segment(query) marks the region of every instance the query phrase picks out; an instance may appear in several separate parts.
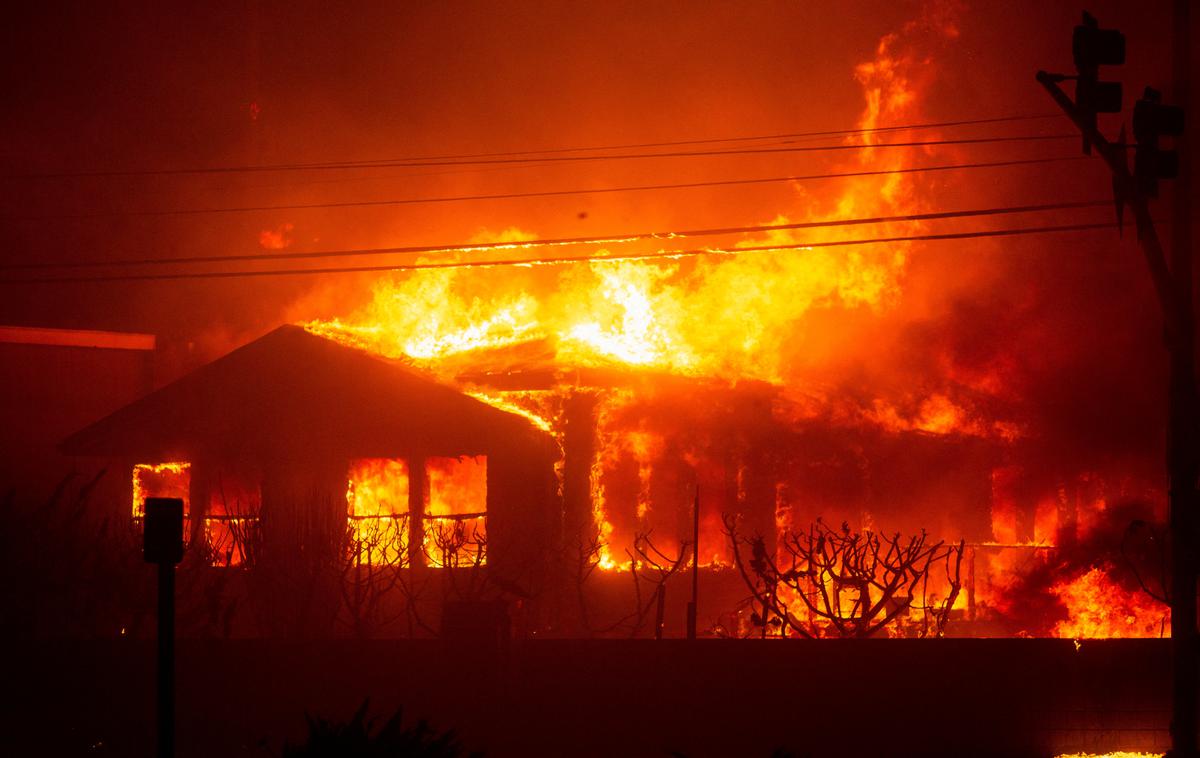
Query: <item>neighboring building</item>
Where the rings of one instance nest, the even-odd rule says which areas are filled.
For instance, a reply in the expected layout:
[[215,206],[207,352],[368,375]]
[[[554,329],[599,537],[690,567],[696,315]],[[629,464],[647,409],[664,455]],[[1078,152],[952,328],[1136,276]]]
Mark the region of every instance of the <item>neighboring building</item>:
[[156,339],[154,335],[100,331],[0,326],[0,429],[0,493],[37,500],[44,498],[72,471],[72,461],[58,452],[56,445],[67,434],[152,390]]

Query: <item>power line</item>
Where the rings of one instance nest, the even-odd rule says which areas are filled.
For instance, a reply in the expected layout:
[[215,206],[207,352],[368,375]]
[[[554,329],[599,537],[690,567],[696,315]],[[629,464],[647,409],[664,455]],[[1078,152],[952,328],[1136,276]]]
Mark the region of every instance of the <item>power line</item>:
[[829,179],[961,170],[972,170],[1042,164],[1066,161],[1087,160],[1088,156],[1073,155],[1067,156],[956,164],[947,164],[883,170],[871,170],[771,177],[721,180],[598,188],[592,188],[415,198],[206,208],[132,210],[117,210],[78,214],[51,214],[36,216],[0,215],[4,219],[41,220],[65,220],[119,217],[153,217],[191,215],[366,207],[377,207],[516,199],[523,199],[648,191],[657,191],[712,187],[824,180]]
[[[945,128],[1058,118],[1058,113],[1035,114],[908,124],[864,128],[752,135],[717,138],[616,144],[514,151],[430,155],[383,159],[331,161],[324,162],[273,164],[245,167],[262,171],[337,166],[356,167],[379,163],[392,163],[419,160],[452,160],[579,152],[667,147],[694,144],[709,144],[776,139],[821,137],[938,128]],[[64,174],[28,174],[26,178],[60,176]]]
[[428,269],[453,269],[546,266],[598,261],[607,262],[682,258],[712,255],[732,256],[750,253],[920,241],[944,241],[1071,232],[1118,228],[1115,222],[1043,226],[899,236],[732,248],[697,248],[655,252],[509,259],[488,261],[465,261],[306,269],[285,269],[172,273],[162,274],[128,274],[105,276],[80,276],[25,279],[0,279],[0,284],[44,284],[155,281],[234,278],[423,270]]
[[960,145],[990,144],[1073,139],[1078,139],[1077,135],[1055,134],[1051,135],[1018,135],[955,139],[875,143],[779,147],[751,147],[704,151],[679,151],[648,153],[629,153],[588,156],[567,156],[488,158],[465,160],[423,160],[301,165],[297,164],[281,164],[274,166],[232,166],[178,169],[86,171],[9,175],[5,179],[86,178],[247,173],[285,171],[318,171],[375,168],[399,168],[602,161],[768,154]]
[[382,247],[300,252],[280,252],[172,258],[148,258],[107,261],[64,261],[21,263],[0,265],[0,270],[25,270],[103,268],[120,266],[167,265],[266,260],[327,258],[420,253],[459,253],[498,249],[551,247],[587,244],[621,244],[639,241],[714,236],[902,222],[912,222],[1031,213],[1111,206],[1109,200],[1095,200],[984,208],[980,209],[948,211],[774,224],[628,233],[603,236],[555,238],[514,242],[463,243],[446,245]]
[[638,149],[703,144],[717,144],[733,142],[840,136],[908,130],[918,130],[1060,118],[1059,114],[1046,113],[939,122],[907,124],[865,128],[767,134],[715,138],[633,143],[497,152],[417,156],[381,159],[282,164],[277,164],[273,167],[299,168],[332,165],[350,165],[357,166],[365,164],[399,162],[415,160],[446,160],[535,155],[543,155],[614,150]]
[[[388,174],[371,173],[343,174],[321,174],[321,178],[309,177],[305,178],[298,174],[278,178],[267,183],[259,183],[249,184],[240,182],[232,186],[239,190],[250,189],[270,189],[282,187],[290,187],[373,182],[374,183],[387,182],[389,185],[400,179],[406,180],[415,178],[489,174],[529,170],[541,168],[539,163],[507,165],[472,168],[452,168],[421,170],[413,170]],[[262,181],[268,181],[266,176]]]

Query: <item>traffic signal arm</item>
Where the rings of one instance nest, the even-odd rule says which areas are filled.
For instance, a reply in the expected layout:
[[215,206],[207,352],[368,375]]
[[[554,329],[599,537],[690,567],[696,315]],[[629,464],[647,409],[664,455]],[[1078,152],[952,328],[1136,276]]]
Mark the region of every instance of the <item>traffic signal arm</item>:
[[1113,146],[1098,129],[1085,120],[1074,103],[1057,84],[1062,78],[1039,70],[1037,79],[1064,112],[1080,130],[1087,142],[1093,145],[1112,173],[1114,192],[1118,194],[1118,202],[1127,201],[1133,212],[1140,242],[1168,328],[1174,330],[1181,318],[1190,318],[1181,312],[1175,296],[1175,286],[1144,195],[1140,192],[1128,167],[1123,145]]

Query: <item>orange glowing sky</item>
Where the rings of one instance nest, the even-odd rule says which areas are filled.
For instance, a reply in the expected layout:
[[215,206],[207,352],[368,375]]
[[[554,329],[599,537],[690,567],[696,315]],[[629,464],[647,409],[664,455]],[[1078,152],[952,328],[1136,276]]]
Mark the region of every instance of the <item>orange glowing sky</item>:
[[[9,117],[1,124],[0,163],[13,173],[84,168],[141,168],[366,159],[384,156],[452,154],[842,128],[855,124],[864,106],[854,67],[870,59],[880,39],[916,17],[954,12],[958,35],[947,44],[929,44],[931,90],[920,111],[926,119],[1045,110],[1046,103],[1030,78],[1037,67],[1070,65],[1065,33],[1078,11],[1072,4],[872,2],[633,3],[457,4],[453,10],[381,3],[333,14],[315,2],[183,10],[146,2],[84,13],[65,24],[46,11],[12,19],[16,43],[3,54]],[[303,249],[458,241],[517,226],[543,237],[714,224],[761,222],[795,207],[795,187],[768,187],[411,207],[201,216],[37,220],[6,217],[7,256],[100,260],[144,254],[170,257],[289,247]],[[110,210],[269,204],[519,191],[553,186],[603,186],[820,170],[830,162],[822,157],[738,158],[483,169],[421,169],[297,175],[266,174],[2,185],[6,211],[18,215],[76,214]],[[136,284],[9,292],[0,302],[1,321],[153,331],[195,346],[183,363],[196,363],[279,322],[288,305],[331,283],[291,279],[191,283],[165,288]],[[1130,34],[1130,76],[1154,83],[1165,74],[1152,68],[1156,9],[1104,2],[1090,8]],[[1003,203],[1049,181],[1084,190],[1100,175],[1097,167],[1076,177],[1015,175],[1001,185],[968,186],[946,177],[947,197],[966,205],[978,195]],[[369,282],[343,276],[332,283],[339,292],[358,292]],[[72,302],[66,310],[54,306],[60,292]]]

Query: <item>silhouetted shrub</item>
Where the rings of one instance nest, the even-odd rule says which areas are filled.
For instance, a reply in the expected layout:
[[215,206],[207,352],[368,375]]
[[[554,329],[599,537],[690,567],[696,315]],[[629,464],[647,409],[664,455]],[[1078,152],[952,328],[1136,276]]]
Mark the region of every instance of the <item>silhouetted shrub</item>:
[[[306,744],[298,746],[285,745],[283,758],[458,758],[465,755],[455,732],[451,730],[440,733],[421,720],[411,727],[403,726],[403,709],[399,709],[376,731],[376,719],[368,716],[369,701],[365,701],[348,722],[333,722],[307,715],[308,737]],[[472,752],[471,757],[483,755]]]

